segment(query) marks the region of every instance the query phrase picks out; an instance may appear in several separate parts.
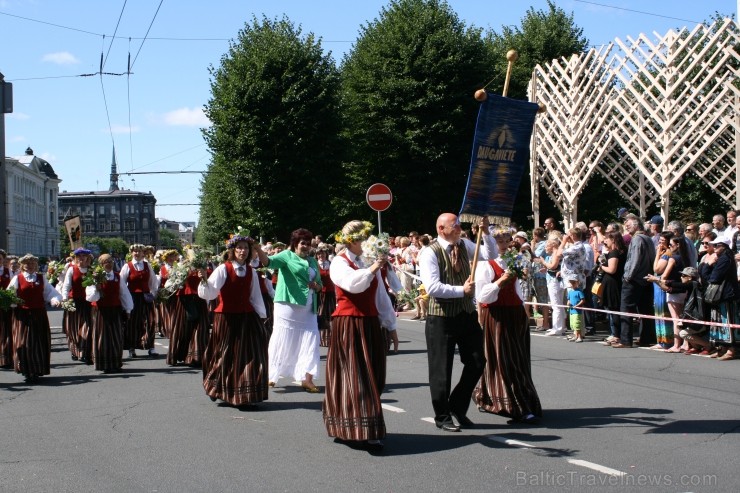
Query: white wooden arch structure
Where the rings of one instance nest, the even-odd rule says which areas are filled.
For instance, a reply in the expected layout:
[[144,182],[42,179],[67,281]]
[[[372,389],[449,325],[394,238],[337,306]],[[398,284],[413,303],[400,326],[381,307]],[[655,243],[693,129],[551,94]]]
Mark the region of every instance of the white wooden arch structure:
[[529,88],[530,100],[544,104],[547,110],[538,116],[533,135],[530,167],[534,221],[539,226],[539,186],[543,187],[562,212],[567,229],[577,221],[578,197],[595,171],[602,174],[641,217],[645,217],[647,208],[657,202],[662,216],[668,220],[670,192],[688,172],[695,173],[731,207],[740,208],[738,161],[740,154],[740,35],[736,22],[728,18],[710,25],[698,24],[693,30],[671,31],[661,38],[656,32],[653,41],[642,33],[637,39],[617,40],[599,49],[555,60],[545,66],[535,66]]

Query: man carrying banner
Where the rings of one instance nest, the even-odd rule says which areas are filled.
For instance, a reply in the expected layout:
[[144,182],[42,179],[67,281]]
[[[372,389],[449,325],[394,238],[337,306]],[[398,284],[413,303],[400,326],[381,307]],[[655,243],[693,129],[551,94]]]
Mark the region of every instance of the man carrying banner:
[[[461,239],[461,228],[457,216],[451,213],[443,213],[437,218],[436,228],[438,235],[437,241],[419,255],[422,281],[430,297],[425,329],[428,354],[429,381],[436,426],[444,431],[457,432],[463,427],[473,427],[472,421],[466,416],[472,393],[483,371],[485,363],[482,332],[473,301],[474,295],[474,281],[471,275],[470,264],[475,252],[475,244],[466,239]],[[457,345],[464,367],[460,380],[451,392],[452,366]],[[496,246],[486,233],[480,253],[481,259],[488,259],[491,255],[496,256]],[[489,224],[487,217],[478,222],[487,232]]]

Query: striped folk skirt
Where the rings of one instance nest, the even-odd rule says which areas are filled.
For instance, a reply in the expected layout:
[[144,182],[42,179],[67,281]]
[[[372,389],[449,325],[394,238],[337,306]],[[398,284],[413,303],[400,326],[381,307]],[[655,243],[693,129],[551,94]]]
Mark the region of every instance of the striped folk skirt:
[[12,324],[13,330],[14,360],[15,371],[26,376],[38,376],[50,374],[50,360],[51,338],[49,320],[45,309],[27,309],[15,308],[13,314]]
[[157,320],[156,321],[156,326],[165,338],[169,338],[172,331],[173,325],[172,317],[177,303],[177,295],[173,295],[161,302],[155,303]]
[[95,369],[99,371],[115,371],[122,368],[123,346],[123,326],[121,317],[122,309],[119,305],[112,307],[93,307],[93,333],[92,337],[93,351],[93,360],[95,365]]
[[205,352],[203,368],[204,376],[203,384],[206,394],[213,399],[219,399],[232,405],[236,406],[261,402],[268,399],[268,348],[266,330],[256,312],[248,313],[215,313],[213,329]]
[[169,347],[166,361],[167,365],[175,365],[180,361],[192,366],[201,366],[208,339],[208,323],[207,302],[196,295],[172,296],[173,300],[171,315],[171,327],[169,339]]
[[83,299],[74,299],[75,311],[64,311],[63,318],[63,330],[67,337],[68,345],[70,353],[75,359],[89,356],[89,349],[91,345],[90,338],[92,334],[92,319],[91,304]]
[[329,436],[351,441],[377,440],[386,437],[386,430],[381,405],[380,395],[385,385],[386,369],[386,337],[377,317],[355,317],[342,316],[333,318],[326,368],[326,381],[325,398],[323,404],[323,418]]
[[154,348],[155,336],[155,304],[146,302],[143,293],[131,293],[134,305],[124,329],[124,333],[123,350],[145,349],[146,350]]
[[473,394],[473,401],[486,411],[516,418],[522,418],[529,414],[540,417],[542,413],[541,404],[531,374],[530,337],[527,316],[523,306],[490,306],[486,308],[481,307],[482,324],[484,331],[484,352],[487,362],[479,383]]
[[12,309],[6,310],[0,310],[0,367],[11,367],[13,364],[13,349],[12,326]]
[[331,315],[336,308],[336,295],[334,291],[321,292],[319,296],[318,313],[319,320],[318,318],[320,337],[320,347],[329,347],[331,329]]

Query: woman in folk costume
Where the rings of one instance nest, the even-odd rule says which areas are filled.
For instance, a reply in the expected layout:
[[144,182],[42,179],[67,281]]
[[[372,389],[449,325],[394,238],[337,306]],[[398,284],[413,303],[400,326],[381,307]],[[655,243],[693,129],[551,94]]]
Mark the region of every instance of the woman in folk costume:
[[316,258],[320,273],[322,288],[319,294],[318,313],[320,337],[320,346],[324,347],[328,347],[330,338],[331,328],[331,316],[336,307],[336,297],[334,284],[331,280],[330,275],[330,268],[331,262],[328,260],[329,254],[333,250],[331,246],[321,242],[316,249]]
[[320,340],[317,317],[318,307],[318,293],[322,287],[319,268],[315,258],[310,256],[312,233],[302,228],[292,232],[289,248],[275,255],[268,257],[258,245],[257,250],[261,264],[278,271],[278,281],[274,298],[273,330],[269,344],[269,380],[271,385],[275,385],[281,376],[291,377],[296,381],[300,381],[303,389],[311,393],[320,392],[313,380],[319,376],[320,360]]
[[130,249],[132,260],[124,264],[120,272],[120,282],[127,286],[133,300],[133,308],[124,329],[124,335],[123,350],[129,349],[129,358],[136,358],[136,349],[147,349],[149,357],[155,358],[159,355],[154,350],[155,337],[154,300],[159,287],[159,282],[150,263],[145,260],[146,247],[141,244],[131,244]]
[[396,323],[396,313],[384,288],[380,270],[387,260],[383,255],[379,257],[367,268],[361,259],[362,243],[368,236],[373,227],[369,222],[351,221],[334,238],[347,247],[331,261],[330,277],[336,287],[337,307],[333,314],[331,334],[326,367],[326,393],[323,405],[323,418],[329,436],[346,441],[364,442],[372,449],[382,448],[386,430],[381,406],[380,395],[385,385],[386,367],[386,340],[389,335],[394,343],[394,350],[398,350],[398,340],[395,329]]
[[[527,317],[524,307],[520,288],[514,266],[500,255],[493,260],[478,265],[475,274],[475,291],[480,313],[480,318],[484,333],[485,368],[478,385],[473,394],[473,399],[480,411],[494,413],[511,418],[513,422],[534,423],[542,414],[541,406],[531,375],[530,337]],[[497,228],[493,233],[499,252],[506,252],[512,239],[513,230],[506,228]]]
[[126,285],[121,282],[120,275],[113,270],[114,263],[110,254],[103,254],[98,258],[98,262],[103,268],[105,272],[105,280],[100,286],[91,286],[87,287],[88,300],[92,302],[92,315],[93,325],[91,341],[92,347],[92,357],[96,370],[106,373],[118,372],[122,369],[123,346],[123,326],[122,321],[125,313],[126,319],[133,308],[133,299]]
[[61,292],[63,300],[74,300],[75,311],[64,311],[63,318],[63,329],[66,335],[72,360],[79,360],[91,364],[91,346],[90,339],[92,326],[91,303],[87,301],[83,281],[91,267],[92,261],[92,253],[89,249],[79,248],[74,251],[74,261],[66,271]]
[[256,273],[249,263],[253,239],[238,232],[227,241],[228,259],[216,268],[208,278],[204,269],[200,271],[201,281],[198,287],[198,295],[205,300],[219,299],[214,314],[213,327],[204,357],[203,370],[204,375],[203,384],[206,393],[212,401],[221,400],[235,406],[259,403],[268,399],[268,359],[266,330],[262,321],[266,315]]
[[[176,299],[173,295],[168,298],[155,304],[158,322],[159,332],[162,337],[169,338],[171,333],[172,327],[171,317]],[[179,251],[172,249],[163,252],[160,257],[161,261],[158,277],[160,290],[164,287],[169,277],[175,263],[179,257]]]
[[[181,264],[189,269],[183,285],[171,298],[173,302],[171,313],[171,328],[169,338],[169,347],[166,361],[168,365],[174,366],[181,362],[194,367],[202,367],[204,355],[208,340],[208,307],[206,301],[198,296],[198,287],[200,283],[200,273],[192,264],[196,256],[195,252],[189,248],[185,252],[186,257]],[[213,272],[207,270],[205,274],[209,275]]]
[[[12,309],[2,310],[0,307],[0,368],[7,369],[13,368],[12,322],[11,324],[12,313]],[[6,289],[8,286],[12,277],[9,268],[5,266],[7,254],[4,250],[0,249],[0,289]]]
[[56,307],[61,304],[61,296],[44,278],[38,271],[38,258],[30,254],[26,254],[18,260],[22,271],[10,281],[8,288],[16,291],[17,296],[25,301],[14,309],[12,319],[14,354],[14,364],[16,372],[24,375],[26,382],[35,382],[40,376],[50,374],[50,362],[51,340],[49,321],[45,305],[47,302]]

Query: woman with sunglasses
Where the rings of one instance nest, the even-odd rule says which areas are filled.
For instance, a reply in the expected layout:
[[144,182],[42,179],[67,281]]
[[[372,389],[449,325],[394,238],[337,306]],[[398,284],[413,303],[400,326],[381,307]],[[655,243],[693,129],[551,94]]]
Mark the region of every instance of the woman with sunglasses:
[[[681,280],[680,273],[684,268],[689,266],[688,252],[685,243],[680,237],[672,236],[669,241],[669,251],[666,255],[668,259],[660,279],[678,284]],[[665,294],[668,310],[672,319],[673,333],[673,346],[665,350],[666,352],[675,353],[682,352],[683,339],[679,336],[683,326],[679,320],[683,311],[684,302],[686,297],[686,292],[669,292]],[[656,284],[656,288],[662,292],[666,292],[662,285]],[[651,281],[655,281],[659,279],[649,276]],[[656,322],[656,333],[658,329],[658,325]]]
[[[653,286],[654,315],[658,317],[655,321],[656,344],[650,347],[650,349],[661,350],[667,350],[673,346],[673,324],[672,320],[665,318],[668,313],[667,294],[656,282]],[[670,259],[670,241],[674,236],[672,232],[668,231],[664,231],[659,234],[658,244],[656,248],[656,254],[653,265],[653,275],[646,278],[664,279],[662,278]]]

